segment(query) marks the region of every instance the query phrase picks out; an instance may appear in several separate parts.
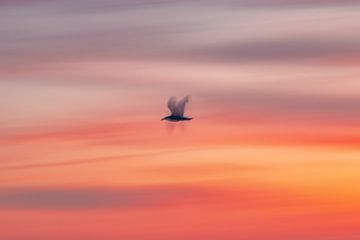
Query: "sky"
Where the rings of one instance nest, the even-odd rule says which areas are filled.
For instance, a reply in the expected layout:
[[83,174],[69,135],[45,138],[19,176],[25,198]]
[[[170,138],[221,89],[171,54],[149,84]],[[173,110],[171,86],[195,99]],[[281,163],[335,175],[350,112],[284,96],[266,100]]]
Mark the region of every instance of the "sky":
[[[116,240],[199,240],[356,240],[360,238],[360,96],[360,13],[360,1],[355,0],[131,0],[0,0],[0,240],[95,240],[99,239]],[[195,118],[187,123],[169,123],[159,120],[168,114],[166,103],[170,96],[182,97],[191,96],[185,115]]]

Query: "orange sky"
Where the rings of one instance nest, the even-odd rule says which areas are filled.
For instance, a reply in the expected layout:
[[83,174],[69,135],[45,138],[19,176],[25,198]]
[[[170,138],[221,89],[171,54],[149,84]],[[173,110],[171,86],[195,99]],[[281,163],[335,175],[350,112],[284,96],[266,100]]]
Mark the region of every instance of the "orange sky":
[[[357,240],[360,236],[360,170],[359,79],[360,33],[353,31],[360,25],[358,1],[317,0],[223,1],[112,1],[50,1],[32,0],[28,1],[0,1],[0,54],[0,240],[106,239],[111,240],[181,240],[185,239],[234,240]],[[172,95],[180,97],[191,95],[186,114],[195,119],[185,123],[168,123],[159,120],[167,114],[166,101]]]

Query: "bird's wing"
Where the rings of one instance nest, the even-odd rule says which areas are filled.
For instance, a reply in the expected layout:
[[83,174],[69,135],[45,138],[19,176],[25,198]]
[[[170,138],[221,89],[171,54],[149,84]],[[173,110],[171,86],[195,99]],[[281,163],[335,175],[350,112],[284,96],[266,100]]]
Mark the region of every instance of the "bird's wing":
[[178,116],[179,113],[178,108],[177,101],[175,97],[170,97],[168,101],[168,107],[171,113],[171,115]]
[[183,117],[185,110],[186,104],[188,103],[189,97],[187,96],[177,102],[177,104],[178,116],[179,116]]

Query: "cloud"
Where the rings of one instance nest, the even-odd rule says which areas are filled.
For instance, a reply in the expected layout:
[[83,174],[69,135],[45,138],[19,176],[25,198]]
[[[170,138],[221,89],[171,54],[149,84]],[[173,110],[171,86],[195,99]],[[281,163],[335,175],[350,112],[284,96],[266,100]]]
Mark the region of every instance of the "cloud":
[[68,160],[52,162],[46,162],[12,165],[8,165],[0,166],[0,170],[9,170],[30,169],[42,168],[55,167],[68,166],[88,164],[94,163],[98,163],[112,161],[128,159],[142,158],[151,157],[162,156],[160,155],[179,153],[183,152],[190,151],[190,149],[175,149],[171,150],[157,151],[146,152],[148,153],[128,154],[114,156],[100,157],[78,159],[72,160]]
[[52,167],[69,166],[86,164],[102,162],[107,161],[111,161],[123,159],[130,159],[139,157],[143,157],[156,155],[156,153],[148,153],[150,154],[142,154],[124,155],[105,157],[92,158],[82,159],[70,160],[53,162],[41,163],[32,163],[28,164],[14,165],[0,166],[0,170],[11,170],[26,169],[43,168]]
[[360,117],[358,110],[360,105],[358,97],[354,96],[345,97],[320,95],[314,94],[299,94],[292,92],[279,92],[275,91],[257,89],[252,91],[238,90],[224,92],[216,94],[205,96],[210,101],[221,105],[225,108],[227,106],[235,112],[240,112],[241,109],[253,109],[254,112],[264,111],[287,115],[296,113],[301,114],[328,114],[336,116],[347,115],[358,118]]
[[149,176],[159,176],[175,178],[178,177],[190,176],[205,177],[213,177],[218,175],[222,176],[226,175],[231,176],[231,174],[240,174],[248,172],[261,171],[265,171],[269,169],[269,167],[254,165],[243,165],[231,163],[208,163],[204,164],[177,164],[167,165],[147,167],[141,168],[138,170],[141,174]]
[[288,7],[290,6],[294,7],[303,6],[321,6],[338,5],[359,4],[360,2],[359,0],[227,0],[223,2],[225,2],[232,5],[233,6],[252,6],[257,7],[255,6],[262,7],[279,7],[284,6]]
[[291,39],[265,40],[260,41],[258,40],[246,42],[231,43],[203,48],[193,49],[184,55],[186,59],[187,55],[191,59],[199,61],[220,62],[280,62],[284,63],[290,61],[296,61],[300,62],[306,60],[325,60],[330,57],[335,58],[339,58],[349,56],[356,54],[360,55],[360,44],[351,40],[347,40],[345,39],[336,41],[315,39],[300,40],[295,38]]
[[285,189],[277,189],[255,186],[238,186],[233,189],[212,187],[212,188],[198,186],[184,185],[157,185],[155,186],[136,186],[117,188],[16,188],[0,189],[0,209],[12,210],[16,209],[35,210],[74,210],[97,209],[141,209],[162,208],[180,206],[207,206],[212,207],[215,205],[227,207],[249,208],[256,207],[285,207],[291,205],[298,206],[296,205],[306,204],[307,200],[298,192],[294,200],[294,193]]
[[24,209],[59,209],[77,209],[100,208],[128,208],[151,207],[166,204],[166,200],[170,198],[180,198],[187,194],[193,193],[194,189],[173,189],[166,187],[139,187],[137,188],[127,188],[111,190],[103,189],[52,189],[48,188],[26,189],[4,189],[0,190],[0,208],[11,209],[15,208]]
[[164,207],[174,205],[190,204],[195,201],[205,198],[206,196],[213,195],[209,190],[202,188],[178,185],[163,186],[140,186],[117,188],[114,189],[94,188],[26,188],[0,189],[0,209],[5,209],[54,210],[64,210],[108,208],[117,208],[126,209],[141,208]]
[[[94,7],[107,7],[110,9],[116,7],[142,7],[157,4],[176,4],[180,3],[191,4],[197,3],[208,4],[229,5],[250,6],[260,6],[264,7],[269,6],[289,6],[308,5],[312,6],[317,5],[327,5],[332,4],[336,5],[355,4],[359,4],[360,2],[359,0],[224,0],[220,2],[213,0],[146,0],[101,0],[90,1],[78,0],[72,1],[68,0],[58,1],[63,5],[73,5],[79,7],[85,8]],[[49,1],[43,0],[1,0],[0,4],[9,5],[26,5],[30,4],[39,3],[45,4]]]
[[[15,5],[8,9],[1,10],[0,34],[2,38],[0,63],[7,67],[22,64],[26,66],[31,62],[60,62],[83,59],[162,59],[176,61],[188,60],[215,61],[283,61],[296,59],[321,58],[359,52],[358,34],[350,29],[356,29],[356,6],[340,8],[336,6],[311,10],[300,8],[226,8],[235,4],[256,5],[254,6],[306,4],[324,4],[335,3],[341,5],[342,1],[328,0],[320,1],[301,0],[297,1],[283,0],[267,1],[263,0],[253,1],[196,1],[123,1],[114,1],[79,1],[53,2],[49,4],[37,4],[28,9]],[[330,38],[340,38],[337,42],[329,42]],[[345,1],[349,3],[357,3],[360,1]]]

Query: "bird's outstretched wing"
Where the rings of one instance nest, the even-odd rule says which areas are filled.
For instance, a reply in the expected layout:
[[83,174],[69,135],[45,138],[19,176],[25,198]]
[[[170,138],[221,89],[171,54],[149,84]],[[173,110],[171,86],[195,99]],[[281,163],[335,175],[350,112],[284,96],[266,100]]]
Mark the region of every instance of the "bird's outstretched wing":
[[186,104],[188,103],[189,97],[187,96],[185,97],[179,101],[177,103],[177,107],[179,116],[183,117],[184,115]]
[[177,101],[175,97],[170,97],[168,101],[168,107],[170,111],[172,116],[176,116],[183,117],[185,110],[185,108],[189,98],[188,99],[188,96],[185,97],[179,101]]
[[177,105],[177,101],[175,97],[170,97],[168,101],[168,107],[171,113],[171,115],[177,116],[178,112]]

